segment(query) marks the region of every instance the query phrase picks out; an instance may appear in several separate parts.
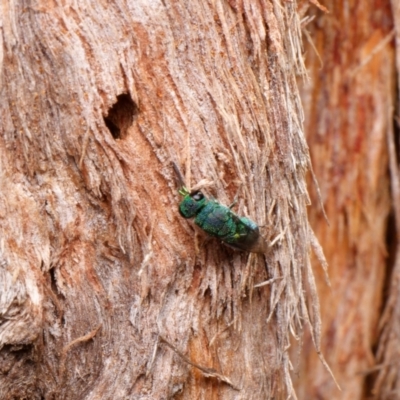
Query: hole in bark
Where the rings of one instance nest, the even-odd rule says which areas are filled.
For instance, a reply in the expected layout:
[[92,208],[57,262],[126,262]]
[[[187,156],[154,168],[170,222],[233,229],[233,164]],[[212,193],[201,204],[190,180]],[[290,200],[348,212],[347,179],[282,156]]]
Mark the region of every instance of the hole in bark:
[[57,284],[56,276],[55,275],[55,267],[52,267],[49,271],[50,277],[51,287],[54,293],[58,293]]
[[107,115],[104,119],[105,124],[114,138],[115,139],[122,139],[127,136],[128,128],[132,125],[133,121],[138,109],[136,105],[129,94],[125,93],[117,96],[117,100],[109,110]]

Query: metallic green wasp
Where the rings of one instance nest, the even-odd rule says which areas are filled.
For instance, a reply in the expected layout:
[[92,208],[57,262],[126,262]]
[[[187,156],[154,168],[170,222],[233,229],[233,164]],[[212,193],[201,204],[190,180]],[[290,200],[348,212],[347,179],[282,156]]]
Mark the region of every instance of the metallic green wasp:
[[231,247],[240,250],[257,253],[265,253],[268,247],[266,242],[260,234],[258,225],[247,217],[240,217],[234,213],[231,209],[233,205],[229,207],[223,205],[214,199],[208,199],[201,191],[197,190],[191,192],[185,187],[182,176],[177,166],[173,163],[175,171],[180,181],[180,186],[179,193],[184,197],[179,206],[179,211],[182,217],[187,218],[193,218],[196,225],[210,235],[218,238]]

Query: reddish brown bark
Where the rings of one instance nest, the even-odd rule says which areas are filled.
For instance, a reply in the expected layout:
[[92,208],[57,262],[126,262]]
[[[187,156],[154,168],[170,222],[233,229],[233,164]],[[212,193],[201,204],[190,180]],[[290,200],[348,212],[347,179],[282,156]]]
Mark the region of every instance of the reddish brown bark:
[[399,108],[400,62],[400,6],[398,2],[391,1],[395,28],[395,46],[397,96],[390,112],[394,112],[395,118],[395,124],[389,127],[387,136],[388,140],[390,176],[391,180],[391,189],[393,209],[393,223],[388,236],[389,242],[391,246],[390,261],[389,266],[393,268],[388,273],[388,294],[385,306],[379,323],[380,334],[376,352],[378,365],[374,372],[376,373],[372,391],[376,398],[386,400],[398,397],[400,388],[398,356],[400,349],[400,327],[399,323],[400,311],[400,292],[399,288],[400,266],[400,250],[399,246],[400,228],[400,176],[398,159],[399,121],[398,117],[399,113]]
[[[159,1],[50,3],[2,1],[0,137],[1,186],[0,203],[1,264],[0,313],[0,398],[69,399],[264,398],[285,399],[292,393],[288,349],[291,333],[301,336],[303,324],[310,324],[317,347],[319,338],[318,308],[309,258],[311,236],[306,215],[307,194],[305,176],[310,161],[301,125],[301,108],[294,74],[303,73],[300,46],[300,29],[294,1]],[[207,178],[214,183],[204,190],[227,205],[239,194],[238,212],[257,220],[266,239],[278,238],[266,257],[234,252],[196,231],[177,212],[179,197],[170,161],[176,162],[185,173],[188,186]],[[253,286],[273,278],[268,286]]]
[[[299,373],[296,385],[300,398],[343,399],[362,399],[371,397],[369,381],[371,370],[377,366],[374,351],[379,335],[378,324],[382,307],[387,260],[386,238],[390,199],[388,171],[387,137],[393,123],[394,85],[394,56],[392,11],[389,1],[362,2],[346,1],[327,1],[323,3],[329,10],[329,15],[313,8],[308,15],[316,18],[305,27],[309,42],[306,49],[310,80],[302,86],[302,95],[305,112],[305,123],[314,169],[319,181],[324,205],[330,222],[328,227],[320,211],[313,207],[309,214],[312,225],[323,247],[329,266],[329,274],[332,287],[328,287],[321,272],[317,276],[323,324],[322,349],[342,388],[340,393],[313,353],[309,339],[305,345],[305,357],[300,359]],[[317,194],[312,192],[313,205],[318,203]]]

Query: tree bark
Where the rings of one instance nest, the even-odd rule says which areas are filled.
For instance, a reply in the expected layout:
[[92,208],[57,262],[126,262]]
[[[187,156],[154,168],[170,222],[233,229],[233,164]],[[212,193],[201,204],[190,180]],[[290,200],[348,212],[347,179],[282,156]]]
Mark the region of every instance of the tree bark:
[[[381,357],[374,354],[379,341],[382,308],[386,299],[385,280],[389,278],[392,257],[389,243],[394,240],[393,233],[388,222],[391,204],[388,170],[388,134],[392,131],[395,99],[395,76],[394,49],[393,12],[390,1],[364,2],[345,0],[322,2],[330,12],[328,14],[304,3],[310,23],[305,26],[306,64],[311,78],[301,89],[305,113],[305,129],[315,173],[319,180],[324,206],[330,222],[328,227],[318,207],[311,207],[309,217],[313,228],[324,250],[329,266],[331,289],[327,287],[323,274],[316,273],[322,318],[322,350],[342,389],[338,391],[331,379],[310,349],[312,340],[304,340],[305,356],[300,358],[295,386],[300,399],[370,399],[372,395],[374,373],[381,368]],[[312,204],[318,204],[317,192],[311,190]],[[379,393],[376,388],[375,393],[379,399]]]
[[398,118],[399,114],[400,62],[400,5],[395,1],[391,1],[394,22],[395,46],[394,50],[396,83],[397,87],[397,97],[394,98],[388,113],[394,119],[394,123],[388,126],[387,135],[392,202],[392,224],[389,237],[390,253],[387,289],[388,295],[383,310],[379,325],[379,338],[376,351],[377,367],[374,371],[372,393],[377,399],[387,400],[398,396],[400,388],[398,356],[400,349],[400,327],[399,323],[400,311],[400,293],[399,289],[400,267],[400,243],[399,239],[400,229],[400,190],[399,149],[398,145],[400,124]]
[[[309,257],[310,244],[315,243],[307,221],[306,206],[308,202],[305,175],[311,163],[302,129],[302,111],[295,76],[304,73],[300,44],[300,28],[295,2],[259,0],[202,1],[64,2],[1,2],[0,92],[0,156],[1,168],[0,219],[1,250],[0,277],[0,397],[6,399],[193,399],[197,398],[250,399],[295,397],[291,384],[288,350],[291,333],[301,338],[303,325],[309,323],[317,351],[320,326],[318,304]],[[263,236],[273,244],[265,256],[236,252],[207,237],[178,215],[179,198],[171,161],[179,166],[189,187],[207,178],[206,194],[228,205],[238,193],[237,212],[259,222]]]

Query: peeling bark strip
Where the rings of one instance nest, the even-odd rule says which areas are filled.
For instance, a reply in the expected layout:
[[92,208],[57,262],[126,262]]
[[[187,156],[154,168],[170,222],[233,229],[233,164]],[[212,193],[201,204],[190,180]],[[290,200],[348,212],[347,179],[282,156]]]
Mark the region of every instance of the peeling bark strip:
[[240,389],[233,384],[228,378],[220,374],[214,369],[201,366],[192,362],[178,350],[177,350],[175,346],[174,346],[165,339],[160,336],[161,341],[163,342],[177,354],[178,354],[181,359],[190,365],[200,370],[206,378],[207,377],[214,378],[218,380],[227,384],[235,390],[239,391]]
[[[287,352],[293,335],[301,336],[304,321],[309,324],[319,353],[320,321],[315,287],[309,259],[310,231],[305,210],[309,201],[304,177],[310,163],[302,128],[302,111],[294,75],[304,73],[301,56],[299,23],[295,2],[258,0],[202,1],[59,2],[10,2],[2,1],[0,76],[0,186],[0,398],[40,399],[153,399],[238,398],[238,392],[228,385],[205,379],[201,372],[178,359],[172,350],[155,351],[155,337],[163,336],[195,366],[204,365],[238,385],[242,399],[295,397],[289,376],[290,362]],[[238,192],[238,213],[257,221],[264,237],[278,239],[266,256],[235,252],[204,236],[178,214],[179,196],[170,162],[180,166],[190,187],[204,179],[215,182],[204,193],[228,205]]]

